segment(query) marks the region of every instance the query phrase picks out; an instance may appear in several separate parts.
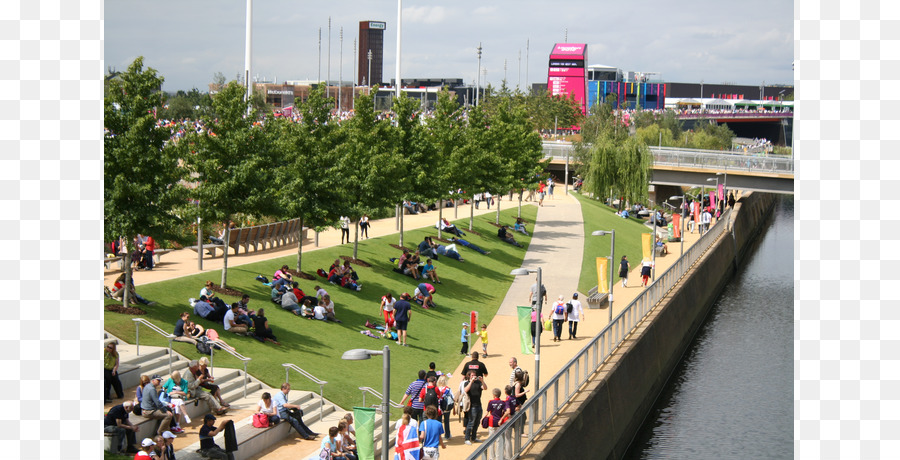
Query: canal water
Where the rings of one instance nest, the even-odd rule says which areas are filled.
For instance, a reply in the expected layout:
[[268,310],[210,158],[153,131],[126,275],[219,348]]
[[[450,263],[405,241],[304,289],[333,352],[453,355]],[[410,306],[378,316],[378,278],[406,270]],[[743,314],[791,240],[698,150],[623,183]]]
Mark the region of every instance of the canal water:
[[793,197],[783,196],[777,199],[774,213],[767,223],[767,227],[747,254],[744,266],[726,287],[666,386],[626,454],[627,459],[784,459],[793,457],[793,201]]

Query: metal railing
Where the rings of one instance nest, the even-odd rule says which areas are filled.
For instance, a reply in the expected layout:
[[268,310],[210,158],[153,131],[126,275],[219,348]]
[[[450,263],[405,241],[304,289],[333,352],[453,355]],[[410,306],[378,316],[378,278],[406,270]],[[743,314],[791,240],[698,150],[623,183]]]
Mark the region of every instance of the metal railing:
[[540,388],[516,413],[508,422],[500,427],[470,455],[469,459],[507,459],[516,458],[556,416],[586,382],[592,377],[632,331],[703,255],[718,238],[730,230],[732,209],[728,209],[705,234],[700,237],[680,258],[641,293],[577,354]]
[[654,157],[654,165],[683,166],[701,168],[711,168],[720,171],[740,171],[782,173],[793,173],[793,159],[770,156],[757,156],[752,154],[734,153],[725,153],[718,151],[673,148],[667,147],[649,147]]
[[141,323],[153,331],[163,336],[168,339],[168,371],[170,375],[172,372],[172,342],[175,338],[175,335],[164,331],[164,330],[147,320],[142,318],[132,318],[135,324],[136,330],[135,340],[136,350],[136,355],[140,357],[140,351],[139,332]]
[[220,340],[212,340],[207,342],[210,346],[210,375],[212,376],[214,353],[216,349],[215,345],[219,346],[221,350],[228,353],[242,361],[244,373],[243,374],[243,397],[247,398],[247,387],[248,381],[247,364],[251,359],[240,354],[231,346]]
[[293,370],[297,372],[301,375],[307,378],[320,387],[320,407],[319,422],[324,418],[324,385],[329,382],[321,380],[299,367],[291,363],[283,363],[282,365],[285,369],[285,382],[289,384],[289,371]]
[[[363,407],[369,407],[366,404],[366,393],[369,393],[377,397],[379,401],[383,401],[383,394],[370,387],[358,387],[358,389],[362,391]],[[389,399],[388,401],[391,407],[398,408],[402,409],[404,406],[393,401]],[[380,404],[378,405],[374,405],[372,406],[380,408]]]

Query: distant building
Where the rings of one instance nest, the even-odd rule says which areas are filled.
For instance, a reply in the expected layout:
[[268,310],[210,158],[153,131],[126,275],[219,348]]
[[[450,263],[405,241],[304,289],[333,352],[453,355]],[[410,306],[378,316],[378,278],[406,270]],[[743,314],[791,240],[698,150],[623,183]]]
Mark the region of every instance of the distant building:
[[[383,82],[383,45],[384,41],[383,36],[386,26],[386,22],[376,21],[360,21],[359,26],[358,74],[355,84],[371,86]],[[368,52],[372,52],[371,67],[369,67]],[[368,78],[371,71],[371,79]]]

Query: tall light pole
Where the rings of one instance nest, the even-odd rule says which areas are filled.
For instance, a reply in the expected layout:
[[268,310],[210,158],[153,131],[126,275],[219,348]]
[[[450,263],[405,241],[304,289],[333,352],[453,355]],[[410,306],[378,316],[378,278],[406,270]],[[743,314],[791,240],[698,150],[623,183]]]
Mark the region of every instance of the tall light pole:
[[482,47],[480,42],[477,50],[478,66],[478,70],[476,75],[475,98],[476,106],[478,105],[479,97],[479,91],[481,71],[481,63]]
[[615,229],[607,231],[600,230],[591,232],[593,236],[604,236],[608,234],[611,235],[611,241],[609,261],[609,288],[608,297],[609,323],[611,324],[612,320],[613,298],[613,268],[614,258],[615,236]]
[[[370,89],[372,87],[371,76],[371,64],[373,56],[373,54],[371,49],[369,49],[367,53],[368,67],[367,73],[368,73],[367,81],[367,85]],[[366,93],[370,95],[370,91]]]
[[398,100],[400,96],[401,78],[401,41],[402,19],[402,0],[398,0],[397,30],[396,75],[396,86],[395,91],[396,97]]
[[366,360],[373,356],[381,355],[383,358],[383,391],[381,408],[382,414],[382,444],[381,448],[382,454],[381,459],[389,459],[389,442],[390,424],[389,420],[390,416],[389,407],[390,375],[390,349],[386,344],[382,351],[362,349],[352,349],[347,351],[342,354],[342,359],[347,360]]
[[342,57],[343,47],[343,27],[341,26],[339,30],[339,76],[338,99],[338,111],[341,112],[343,108],[342,103],[342,92],[343,87],[342,72],[342,67],[343,61]]
[[330,94],[330,90],[329,86],[330,82],[330,58],[331,46],[330,48],[331,42],[331,18],[329,15],[328,22],[328,51],[327,56],[326,83],[326,99]]
[[318,34],[318,71],[317,82],[321,83],[321,31],[321,27],[319,27]]
[[[530,39],[527,39],[526,44],[526,73],[525,71],[526,76],[525,80],[526,88],[528,88],[528,75],[529,67],[528,69],[529,57],[529,51]],[[530,92],[530,88],[529,91],[527,92]]]
[[353,89],[351,93],[352,103],[352,108],[355,112],[355,89],[358,83],[357,79],[356,65],[356,61],[358,57],[356,45],[356,38],[354,38],[353,43],[353,71],[352,73]]
[[250,102],[252,94],[252,84],[250,80],[251,70],[252,40],[252,0],[247,0],[246,4],[245,49],[245,73],[246,97],[248,104],[248,114],[250,110]]
[[[535,343],[535,388],[534,392],[537,393],[540,389],[540,351],[541,333],[543,327],[541,323],[542,305],[544,301],[544,291],[542,283],[542,275],[541,266],[534,269],[530,269],[522,268],[514,269],[509,273],[516,276],[523,275],[527,275],[533,273],[537,273],[537,288],[536,292],[537,298],[536,306]],[[532,301],[533,306],[536,303]]]

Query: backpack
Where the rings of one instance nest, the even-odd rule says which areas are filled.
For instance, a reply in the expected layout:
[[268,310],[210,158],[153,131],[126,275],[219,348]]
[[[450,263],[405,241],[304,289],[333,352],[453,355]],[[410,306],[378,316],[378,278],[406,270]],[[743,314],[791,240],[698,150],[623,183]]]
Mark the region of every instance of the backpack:
[[459,400],[460,412],[461,413],[469,412],[471,405],[471,401],[467,393],[460,388],[460,396]]
[[571,302],[567,302],[569,303],[566,303],[566,310],[568,314],[571,314],[573,310],[573,306]]
[[440,400],[440,408],[442,412],[446,412],[453,409],[454,403],[452,392],[449,388],[445,388],[443,394],[442,398]]
[[318,270],[317,268],[317,274],[322,277],[327,278],[328,276],[324,269],[319,268]]
[[561,315],[565,313],[565,306],[560,304],[555,305],[554,314]]
[[432,387],[426,387],[425,395],[423,401],[425,407],[432,406],[439,407],[439,399],[435,390],[435,387],[431,386]]
[[208,337],[199,337],[197,340],[196,348],[199,353],[207,355],[211,355],[212,353],[211,347],[208,343]]

